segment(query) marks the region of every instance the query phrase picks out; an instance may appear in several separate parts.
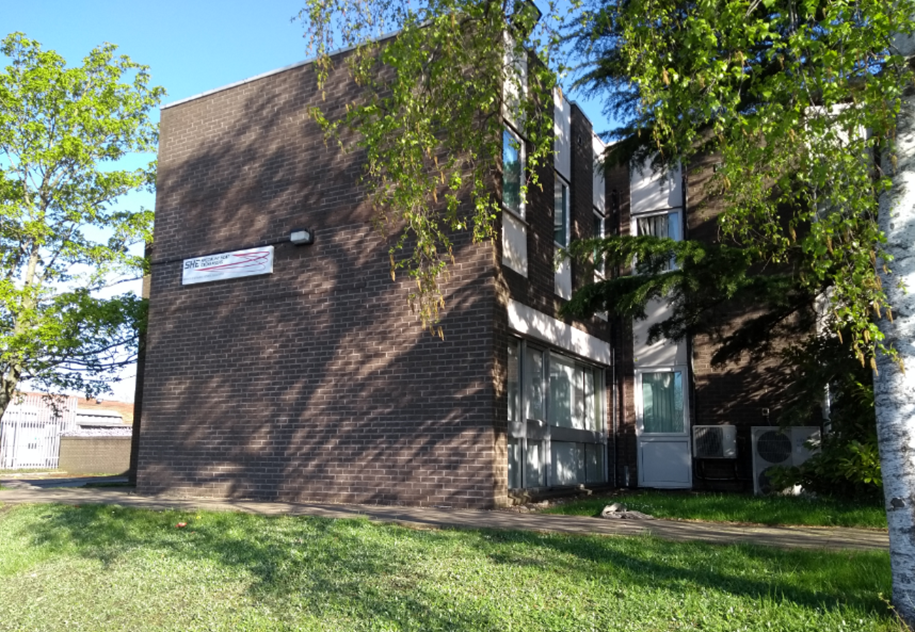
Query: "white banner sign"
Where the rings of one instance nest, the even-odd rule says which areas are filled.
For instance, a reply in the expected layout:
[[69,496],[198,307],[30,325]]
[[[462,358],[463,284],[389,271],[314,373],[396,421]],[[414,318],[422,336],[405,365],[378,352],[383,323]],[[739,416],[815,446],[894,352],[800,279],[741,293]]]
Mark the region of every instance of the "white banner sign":
[[265,247],[230,252],[183,260],[182,285],[186,285],[242,277],[273,273],[274,246],[263,246]]

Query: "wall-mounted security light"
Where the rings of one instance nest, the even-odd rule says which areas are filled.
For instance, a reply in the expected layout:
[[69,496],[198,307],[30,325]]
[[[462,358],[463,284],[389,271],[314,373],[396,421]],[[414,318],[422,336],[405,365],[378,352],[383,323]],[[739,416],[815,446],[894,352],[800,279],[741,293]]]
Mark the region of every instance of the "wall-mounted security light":
[[312,231],[308,229],[294,229],[290,235],[290,242],[296,245],[310,245],[314,243],[314,235]]

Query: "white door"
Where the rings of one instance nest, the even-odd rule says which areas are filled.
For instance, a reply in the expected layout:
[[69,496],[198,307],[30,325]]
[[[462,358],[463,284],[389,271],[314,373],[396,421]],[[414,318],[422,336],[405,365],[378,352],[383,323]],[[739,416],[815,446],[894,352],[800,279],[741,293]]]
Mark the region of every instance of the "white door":
[[692,474],[687,397],[687,373],[685,367],[643,369],[638,371],[635,377],[637,424],[638,468],[638,481],[640,487],[671,488],[690,488],[692,484]]

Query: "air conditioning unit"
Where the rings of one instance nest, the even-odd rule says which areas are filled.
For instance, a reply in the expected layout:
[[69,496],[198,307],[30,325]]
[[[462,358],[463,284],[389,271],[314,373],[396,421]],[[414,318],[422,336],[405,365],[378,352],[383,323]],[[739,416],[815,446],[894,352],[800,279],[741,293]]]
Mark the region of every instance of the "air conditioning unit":
[[735,425],[698,425],[693,427],[693,458],[710,459],[733,459],[737,457],[736,430]]
[[820,428],[813,426],[788,427],[783,429],[771,426],[751,427],[754,494],[764,494],[773,491],[770,476],[770,469],[776,466],[789,467],[802,465],[817,448],[809,449],[806,443],[810,442],[817,446],[820,440]]

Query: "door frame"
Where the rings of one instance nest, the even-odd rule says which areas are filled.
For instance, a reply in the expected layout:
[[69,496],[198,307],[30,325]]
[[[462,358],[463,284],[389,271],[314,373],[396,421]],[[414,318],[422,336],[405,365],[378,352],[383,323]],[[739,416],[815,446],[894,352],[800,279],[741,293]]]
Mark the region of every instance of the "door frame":
[[[641,367],[634,370],[634,401],[636,416],[636,430],[638,486],[642,487],[687,489],[692,487],[693,481],[693,468],[691,444],[691,430],[689,408],[689,371],[687,365],[673,365],[675,366]],[[643,421],[642,375],[646,373],[666,373],[680,372],[682,376],[683,408],[683,432],[645,433]],[[685,483],[667,482],[654,482],[645,480],[646,469],[643,462],[643,447],[652,443],[658,443],[679,444],[686,452],[687,474]]]

